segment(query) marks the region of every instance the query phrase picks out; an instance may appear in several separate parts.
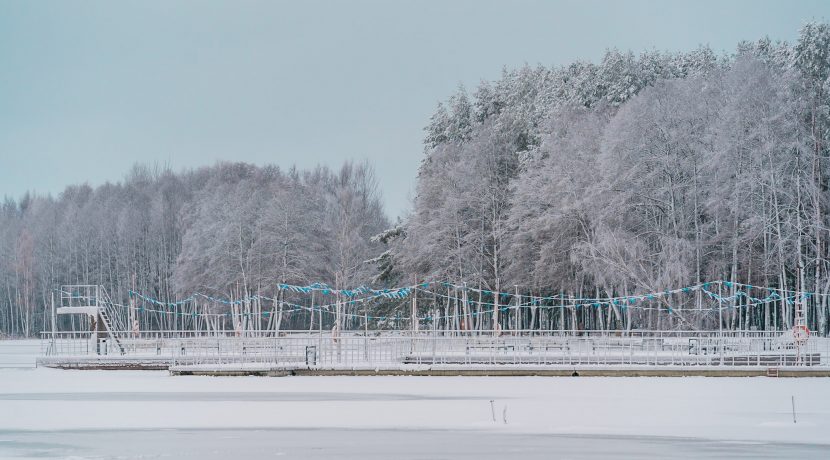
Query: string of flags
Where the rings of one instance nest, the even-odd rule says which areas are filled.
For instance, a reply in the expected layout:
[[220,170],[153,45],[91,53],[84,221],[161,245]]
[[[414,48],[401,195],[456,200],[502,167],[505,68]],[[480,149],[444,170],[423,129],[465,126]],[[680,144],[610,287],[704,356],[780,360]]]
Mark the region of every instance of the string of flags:
[[[184,299],[173,302],[167,302],[130,290],[127,294],[132,298],[136,298],[148,303],[172,308],[184,305],[194,301],[195,299],[200,298],[224,305],[242,305],[249,302],[256,301],[261,301],[280,302],[285,305],[289,305],[289,303],[276,298],[260,295],[254,295],[248,296],[238,299],[225,299],[200,293],[196,293]],[[372,295],[364,297],[341,301],[338,305],[350,305],[361,303],[379,298],[394,299],[403,299],[409,296],[416,288],[416,286],[384,290],[368,290]],[[336,306],[338,303],[333,303],[327,306]],[[311,292],[309,291],[294,291],[297,292]]]
[[431,283],[427,282],[416,285],[391,289],[385,289],[377,290],[362,286],[352,289],[334,289],[324,283],[314,283],[306,286],[302,286],[285,284],[278,284],[277,287],[282,290],[286,290],[294,292],[307,294],[313,291],[320,292],[324,295],[342,295],[349,298],[353,298],[360,295],[369,294],[378,295],[386,298],[399,299],[407,297],[414,289],[419,287],[424,288],[428,287]]
[[[253,295],[238,299],[226,299],[197,292],[186,298],[172,302],[164,301],[130,290],[129,296],[142,301],[139,311],[173,314],[180,316],[231,316],[231,313],[212,313],[171,311],[147,308],[145,303],[169,309],[180,307],[200,298],[217,304],[238,306],[253,301],[267,301],[282,304],[282,312],[315,311],[322,313],[337,314],[333,308],[350,306],[380,299],[405,299],[416,291],[446,299],[458,298],[430,289],[431,285],[479,293],[506,300],[502,302],[468,299],[468,303],[485,307],[485,309],[457,315],[428,315],[418,318],[423,321],[492,314],[497,306],[501,312],[524,308],[536,308],[547,309],[570,308],[574,309],[612,307],[625,311],[630,308],[641,310],[667,310],[670,315],[676,310],[666,298],[675,294],[699,291],[711,299],[719,302],[720,306],[710,310],[752,307],[774,301],[783,301],[790,305],[800,300],[805,300],[817,294],[812,292],[805,292],[801,294],[785,295],[795,291],[723,281],[714,281],[679,288],[636,295],[599,298],[565,296],[561,294],[543,297],[536,297],[469,287],[447,282],[425,282],[414,285],[390,289],[373,289],[363,286],[353,289],[334,289],[324,283],[315,283],[304,286],[285,284],[276,285],[280,290],[303,294],[318,292],[325,296],[344,296],[347,300],[316,306],[309,306],[292,303],[272,297]],[[384,321],[395,317],[379,316],[341,311],[342,316]],[[712,290],[712,286],[722,286],[732,290],[732,294],[722,295]],[[766,290],[769,294],[764,297],[755,297],[749,294],[750,289]],[[649,302],[663,298],[665,306],[654,306]],[[272,315],[271,310],[258,313],[265,317]],[[244,316],[254,316],[256,313],[237,313]],[[741,304],[733,302],[742,298],[747,300]],[[558,300],[558,305],[546,304]],[[516,301],[510,302],[511,296]]]
[[[578,304],[582,306],[627,305],[680,293],[688,293],[700,290],[713,300],[728,302],[745,296],[752,303],[764,303],[783,299],[791,304],[798,298],[804,300],[812,297],[826,295],[813,292],[803,292],[800,296],[794,295],[783,296],[778,293],[795,294],[791,290],[723,281],[713,281],[694,285],[637,295],[598,298],[588,297],[575,297],[559,294],[542,297],[519,295],[520,298],[531,298],[524,306],[537,306],[549,301],[560,300]],[[349,298],[340,304],[350,304],[365,301],[369,298],[404,299],[416,290],[425,291],[433,285],[438,285],[459,290],[464,290],[489,296],[497,296],[507,303],[510,298],[518,297],[516,293],[492,291],[446,282],[426,282],[404,287],[385,289],[373,289],[363,286],[352,289],[334,289],[324,283],[319,282],[304,286],[285,284],[277,284],[278,289],[307,295],[313,291],[334,296],[340,295]],[[176,307],[188,304],[199,298],[224,305],[239,305],[256,300],[276,300],[265,296],[255,295],[237,299],[228,299],[201,293],[195,293],[186,298],[175,301],[165,301],[130,290],[128,295],[159,306]],[[734,294],[723,296],[708,289],[713,285],[721,285],[727,288],[738,288]],[[752,296],[747,292],[751,289],[767,290],[770,294],[762,298]],[[467,302],[494,306],[496,302],[487,302],[468,298]],[[81,298],[81,294],[62,292],[75,298]],[[359,297],[368,294],[368,297]]]
[[[174,308],[199,297],[227,305],[240,305],[251,301],[262,300],[281,304],[282,312],[288,313],[301,310],[314,311],[336,315],[337,313],[335,309],[339,306],[345,306],[358,304],[381,298],[403,298],[402,289],[398,289],[393,292],[382,292],[367,297],[312,307],[288,302],[270,297],[258,295],[251,296],[241,299],[230,300],[218,298],[199,293],[193,295],[184,300],[175,302],[165,302],[130,290],[130,296],[137,298],[146,303],[163,307]],[[143,304],[137,307],[137,311],[171,314],[179,316],[204,316],[229,317],[233,315],[229,312],[220,313],[180,312],[147,308]],[[366,314],[342,312],[340,314],[347,317],[367,318]],[[247,312],[241,312],[237,315],[248,316],[255,316],[258,314]],[[271,315],[272,311],[263,311],[260,316],[267,317]],[[388,317],[374,317],[369,314],[368,319],[375,319],[386,320]],[[128,306],[117,304],[112,304],[120,307],[129,308]],[[407,296],[413,291],[409,290],[405,292]]]
[[[479,311],[474,311],[466,313],[439,315],[428,315],[417,317],[419,321],[428,321],[448,319],[459,317],[475,317],[493,314],[496,305],[492,303],[474,301],[474,303],[490,307]],[[234,315],[230,312],[222,313],[177,312],[166,310],[160,310],[138,306],[137,310],[143,312],[151,312],[167,314],[184,317],[230,317]],[[291,313],[299,311],[311,311],[333,315],[338,314],[331,308],[335,305],[328,305],[313,307],[283,302],[282,313]],[[579,309],[592,307],[597,308],[606,304],[601,302],[593,302],[562,305],[540,305],[539,308],[548,309],[568,308]],[[400,316],[381,316],[356,313],[341,312],[341,316],[365,319],[371,321],[384,321],[396,318],[400,320]],[[634,308],[645,311],[662,310],[667,310],[669,314],[673,314],[675,309],[671,307],[648,306],[644,305],[633,307],[621,304],[620,308],[623,312],[628,308]],[[269,311],[264,311],[260,313],[244,312],[237,313],[238,316],[251,317],[259,315],[266,319],[275,312]],[[722,309],[743,308],[761,305],[765,302],[762,300],[751,304],[719,307]],[[529,306],[525,304],[498,307],[500,312],[505,312]],[[784,298],[790,305],[795,299],[795,295]],[[446,297],[442,294],[429,291],[423,291],[429,294],[433,294]],[[120,304],[113,304],[125,308],[130,308]],[[709,310],[717,311],[717,307]]]

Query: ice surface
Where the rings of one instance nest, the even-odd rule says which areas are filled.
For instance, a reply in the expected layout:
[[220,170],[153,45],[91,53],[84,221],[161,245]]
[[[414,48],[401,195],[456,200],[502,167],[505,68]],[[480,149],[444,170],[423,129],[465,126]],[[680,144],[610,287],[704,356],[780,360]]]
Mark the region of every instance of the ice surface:
[[[337,455],[347,458],[508,458],[514,455],[550,458],[551,452],[560,452],[559,458],[607,458],[609,452],[624,454],[629,458],[683,456],[705,457],[792,458],[797,453],[830,458],[830,398],[825,397],[830,378],[702,378],[388,377],[225,377],[171,376],[165,371],[68,371],[40,368],[36,369],[0,369],[0,458],[62,457],[107,458],[116,454],[128,458],[164,456],[174,458],[227,458],[227,451],[238,452],[241,458],[269,458],[283,454],[297,458],[323,458]],[[795,397],[798,423],[793,423],[791,397]],[[507,406],[507,424],[502,421]]]
[[0,340],[0,369],[9,368],[30,368],[35,366],[36,359],[41,349],[41,344],[39,340]]
[[[674,438],[627,437],[530,434],[459,430],[385,430],[303,429],[201,430],[178,430],[33,432],[0,433],[0,455],[6,454],[15,458],[96,458],[142,459],[151,458],[197,459],[302,458],[307,459],[445,459],[450,458],[479,459],[643,459],[687,458],[704,459],[739,458],[753,459],[788,458],[826,458],[830,448],[820,445],[750,443]],[[14,438],[11,442],[2,442],[8,438]]]

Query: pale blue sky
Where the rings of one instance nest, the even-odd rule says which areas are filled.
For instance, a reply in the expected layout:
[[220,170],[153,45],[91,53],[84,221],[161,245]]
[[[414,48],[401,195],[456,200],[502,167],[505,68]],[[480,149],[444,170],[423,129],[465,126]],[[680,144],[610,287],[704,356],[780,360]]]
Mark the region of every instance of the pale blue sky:
[[408,206],[422,152],[422,130],[438,101],[448,97],[461,82],[471,90],[482,79],[496,79],[504,66],[565,64],[579,58],[598,60],[606,48],[688,50],[702,44],[730,52],[740,39],[772,38],[793,41],[803,21],[830,18],[830,1],[437,1],[431,2],[331,1],[256,2],[250,1],[0,1],[0,194],[18,197],[28,190],[55,194],[69,183],[119,181],[134,162],[168,164],[177,170],[227,160],[309,167],[322,163],[336,166],[346,159],[370,159],[376,167],[388,211],[393,218]]

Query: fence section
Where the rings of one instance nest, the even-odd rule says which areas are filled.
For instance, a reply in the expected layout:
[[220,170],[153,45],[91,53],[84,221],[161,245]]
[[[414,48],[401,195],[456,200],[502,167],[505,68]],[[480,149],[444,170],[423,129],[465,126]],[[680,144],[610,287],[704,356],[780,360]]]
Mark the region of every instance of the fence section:
[[106,338],[98,338],[89,333],[61,333],[44,335],[43,354],[54,359],[93,358],[120,360],[126,363],[152,360],[169,361],[171,365],[235,366],[335,368],[392,368],[410,365],[481,366],[507,365],[528,366],[751,366],[766,367],[789,366],[830,366],[830,339],[812,337],[801,343],[790,336],[766,332],[664,331],[641,331],[624,334],[578,331],[520,331],[506,335],[480,334],[465,332],[380,333],[316,334],[305,331],[288,331],[280,333],[250,331],[243,336],[236,336],[233,332],[208,334],[191,331],[163,331],[136,335],[122,340],[122,348],[111,346]]

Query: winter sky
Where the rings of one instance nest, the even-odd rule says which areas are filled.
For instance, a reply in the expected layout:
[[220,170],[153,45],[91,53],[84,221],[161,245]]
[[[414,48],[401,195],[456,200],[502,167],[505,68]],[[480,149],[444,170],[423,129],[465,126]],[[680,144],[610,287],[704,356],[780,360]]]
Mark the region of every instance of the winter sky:
[[706,43],[717,51],[732,51],[739,40],[763,37],[793,41],[805,20],[830,20],[829,1],[499,1],[298,1],[288,2],[266,1],[54,1],[38,2],[1,0],[0,13],[0,195],[18,197],[28,190],[57,194],[68,184],[86,182],[93,185],[119,180],[134,162],[165,164],[176,170],[230,160],[311,167],[317,164],[339,165],[344,159],[368,159],[375,164],[388,213],[394,218],[408,207],[422,153],[422,130],[438,101],[446,98],[462,83],[471,91],[481,79],[498,79],[503,66],[566,64],[577,59],[599,60],[606,48],[642,50],[687,50]]

